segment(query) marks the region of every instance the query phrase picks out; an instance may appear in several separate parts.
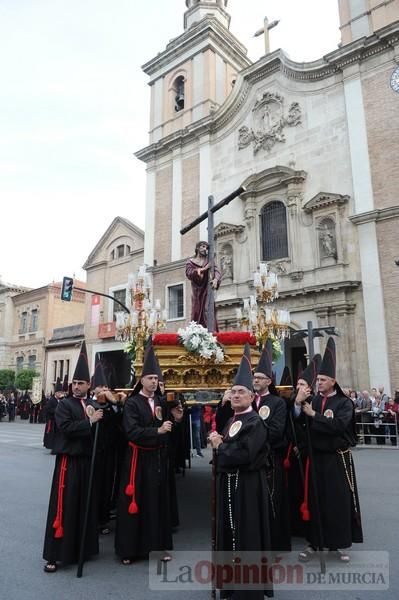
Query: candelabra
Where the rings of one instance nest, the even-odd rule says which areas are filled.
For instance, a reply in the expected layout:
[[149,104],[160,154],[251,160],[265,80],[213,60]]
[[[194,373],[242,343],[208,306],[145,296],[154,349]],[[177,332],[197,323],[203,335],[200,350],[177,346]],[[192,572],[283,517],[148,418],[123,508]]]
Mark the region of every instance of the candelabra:
[[239,308],[236,309],[236,317],[242,327],[254,334],[259,345],[263,346],[268,337],[274,339],[281,340],[290,336],[290,313],[286,310],[277,308],[271,304],[278,296],[278,276],[270,271],[267,263],[260,263],[259,269],[254,275],[254,286],[257,294],[243,300],[243,309]]
[[141,266],[136,274],[129,274],[128,279],[128,292],[130,295],[130,303],[131,307],[129,313],[122,311],[116,312],[116,332],[115,336],[118,341],[127,342],[129,349],[134,355],[134,359],[139,362],[143,360],[144,349],[145,343],[149,336],[165,328],[167,316],[166,311],[161,309],[161,302],[157,299],[153,305],[152,300],[152,284],[150,275],[146,271],[145,266]]
[[272,302],[278,298],[278,277],[276,273],[271,272],[268,264],[261,261],[258,271],[254,273],[253,277],[257,300],[262,304]]

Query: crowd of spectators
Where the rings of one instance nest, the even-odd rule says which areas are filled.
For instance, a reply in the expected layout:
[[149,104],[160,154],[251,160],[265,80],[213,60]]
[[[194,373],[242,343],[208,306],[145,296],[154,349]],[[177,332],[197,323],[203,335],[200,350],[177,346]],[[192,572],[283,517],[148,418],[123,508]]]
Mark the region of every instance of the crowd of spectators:
[[397,446],[398,442],[399,406],[399,390],[395,390],[394,395],[388,396],[384,390],[384,385],[377,388],[372,388],[371,390],[357,391],[349,389],[344,390],[351,399],[355,407],[357,431],[360,443],[369,444],[385,445],[389,443],[393,446]]

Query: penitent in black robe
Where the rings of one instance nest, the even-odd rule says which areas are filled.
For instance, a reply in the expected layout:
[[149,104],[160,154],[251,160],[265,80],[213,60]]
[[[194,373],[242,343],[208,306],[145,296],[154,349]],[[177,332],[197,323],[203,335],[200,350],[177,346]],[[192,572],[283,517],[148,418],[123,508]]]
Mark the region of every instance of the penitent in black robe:
[[[266,553],[271,549],[267,478],[266,473],[266,460],[268,452],[268,434],[263,421],[255,411],[234,416],[224,429],[224,440],[216,452],[216,466],[217,480],[216,484],[217,506],[217,528],[216,547],[217,551],[228,551]],[[222,595],[236,599],[243,598],[263,599],[267,584],[262,589],[244,590],[223,590]],[[243,424],[237,433],[233,435],[232,425],[236,427],[239,421]],[[234,531],[231,530],[230,511],[232,515]],[[268,592],[272,591],[270,586]]]
[[98,434],[94,474],[94,484],[96,492],[98,517],[100,529],[105,528],[110,518],[111,505],[117,465],[117,447],[119,431],[119,427],[122,416],[122,408],[109,402],[100,405],[93,397],[89,402],[97,409],[101,408],[103,411],[103,418],[98,425],[99,429]]
[[52,396],[47,402],[45,407],[45,411],[46,421],[44,434],[43,439],[43,446],[48,449],[53,449],[55,438],[56,433],[55,412],[58,405],[58,401],[56,397]]
[[[339,393],[327,398],[322,412],[323,397],[319,394],[312,399],[312,406],[316,413],[315,417],[309,419],[315,471],[321,518],[323,539],[323,546],[333,550],[340,548],[349,548],[353,542],[360,544],[363,540],[360,509],[354,464],[350,447],[355,444],[354,427],[354,410],[352,401]],[[307,539],[314,547],[318,546],[318,536],[316,524],[316,509],[312,481],[312,469],[309,467],[309,495],[310,525]]]
[[304,499],[304,476],[306,465],[307,452],[308,452],[305,421],[294,418],[294,404],[296,393],[295,391],[287,401],[287,411],[288,415],[287,430],[287,440],[289,444],[287,451],[286,460],[287,467],[286,471],[288,483],[288,489],[290,513],[291,536],[300,537],[306,537],[307,523],[303,518],[301,509]]
[[[115,541],[115,551],[120,558],[146,558],[151,551],[161,551],[172,549],[172,531],[170,511],[170,491],[167,441],[168,443],[168,434],[159,434],[158,430],[165,418],[166,408],[158,397],[154,398],[155,409],[153,414],[147,397],[140,393],[128,398],[124,406],[123,427],[129,444],[122,469],[120,490],[118,499]],[[136,455],[136,468],[134,469],[135,453]],[[132,445],[136,445],[136,450]]]
[[[85,509],[88,492],[88,484],[92,446],[92,433],[90,423],[86,415],[80,399],[73,397],[68,397],[59,401],[55,414],[57,430],[53,450],[56,455],[56,461],[51,490],[44,543],[43,558],[52,563],[59,561],[65,564],[78,562]],[[85,548],[85,558],[98,553],[97,517],[95,507],[95,499],[92,495],[92,506],[89,512],[89,518]]]
[[279,552],[291,550],[290,511],[286,469],[284,467],[284,460],[288,446],[286,436],[287,412],[286,401],[279,397],[271,394],[267,394],[260,397],[257,409],[268,430],[269,436],[268,440],[271,450],[268,461],[269,508],[271,523],[271,534],[272,550]]

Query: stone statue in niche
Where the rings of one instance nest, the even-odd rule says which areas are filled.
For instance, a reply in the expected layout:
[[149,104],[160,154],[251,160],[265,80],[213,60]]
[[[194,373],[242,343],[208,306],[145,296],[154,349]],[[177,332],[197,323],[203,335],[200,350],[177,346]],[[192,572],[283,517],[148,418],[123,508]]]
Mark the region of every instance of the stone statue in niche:
[[337,249],[336,240],[335,223],[330,219],[326,219],[321,222],[318,228],[319,230],[319,241],[320,255],[321,259],[332,259],[337,260]]
[[230,280],[228,281],[233,281],[233,252],[232,248],[230,244],[227,244],[222,247],[221,252],[220,264],[222,273],[222,279],[225,281]]

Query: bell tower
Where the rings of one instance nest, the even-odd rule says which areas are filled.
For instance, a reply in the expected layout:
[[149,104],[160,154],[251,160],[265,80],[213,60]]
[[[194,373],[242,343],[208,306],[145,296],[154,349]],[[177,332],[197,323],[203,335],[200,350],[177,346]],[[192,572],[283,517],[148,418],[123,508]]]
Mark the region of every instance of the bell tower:
[[345,45],[360,38],[371,35],[376,31],[390,24],[399,19],[399,0],[338,0],[340,18],[341,40],[342,45]]
[[249,66],[251,62],[247,56],[247,50],[229,30],[231,16],[226,11],[228,0],[185,0],[186,10],[184,14],[184,32],[179,36],[168,43],[165,49],[142,67],[145,73],[150,76],[151,98],[150,143],[155,143],[171,134],[179,131],[199,120],[208,116],[222,104],[230,93],[239,72]]
[[186,30],[194,24],[198,22],[206,16],[213,16],[217,19],[228,29],[230,25],[230,15],[224,10],[227,8],[228,0],[186,0],[187,11],[184,16],[184,26]]
[[[215,112],[221,107],[232,92],[238,75],[252,64],[245,47],[230,31],[230,16],[227,10],[228,0],[185,0],[184,29],[180,35],[169,42],[164,49],[142,67],[149,78],[151,98],[149,145],[135,154],[147,164],[147,180],[145,242],[145,263],[155,268],[154,277],[158,270],[171,263],[179,265],[181,260],[191,254],[199,232],[194,230],[182,238],[180,231],[183,223],[207,210],[208,197],[212,190],[212,164],[210,126]],[[206,237],[206,224],[201,224],[199,236]],[[184,280],[184,271],[178,277],[177,281]],[[168,283],[172,282],[169,271]]]

